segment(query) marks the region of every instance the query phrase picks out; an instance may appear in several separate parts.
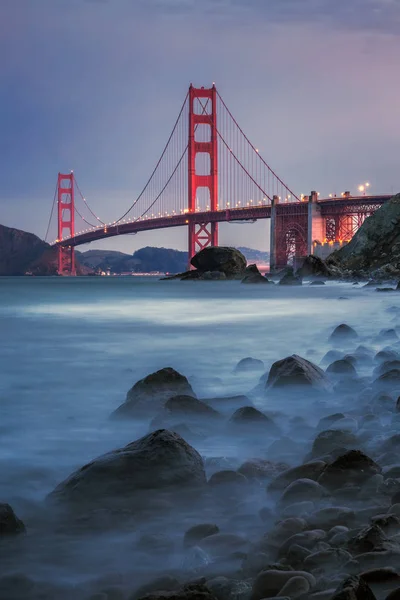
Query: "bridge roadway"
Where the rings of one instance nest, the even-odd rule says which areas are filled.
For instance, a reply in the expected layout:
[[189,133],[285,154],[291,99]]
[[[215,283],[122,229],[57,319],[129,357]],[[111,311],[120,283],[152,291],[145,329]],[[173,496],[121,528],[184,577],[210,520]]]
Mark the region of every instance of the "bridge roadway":
[[[253,221],[271,217],[271,204],[265,205],[241,207],[222,210],[181,214],[164,217],[143,219],[130,222],[101,226],[62,240],[55,243],[56,246],[73,247],[118,235],[133,234],[143,231],[176,227],[188,225],[190,222],[199,224],[204,223],[221,222]],[[326,217],[338,214],[346,214],[369,213],[391,198],[393,195],[379,195],[381,196],[342,197],[321,199],[316,202],[321,207],[321,216]],[[302,202],[290,202],[278,203],[279,211],[290,211],[303,206],[306,212],[307,201]]]

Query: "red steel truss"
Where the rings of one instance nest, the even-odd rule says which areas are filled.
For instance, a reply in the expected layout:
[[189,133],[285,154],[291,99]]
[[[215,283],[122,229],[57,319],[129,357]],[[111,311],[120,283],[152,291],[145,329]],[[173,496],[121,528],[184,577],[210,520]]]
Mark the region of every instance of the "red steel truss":
[[[65,229],[66,237],[73,238],[75,234],[75,230],[74,226],[75,220],[74,191],[74,175],[72,171],[70,174],[58,174],[57,192],[58,208],[58,237],[57,241],[61,241],[64,236]],[[67,273],[71,275],[76,275],[75,258],[74,246],[68,246],[58,245],[58,274],[63,275]]]

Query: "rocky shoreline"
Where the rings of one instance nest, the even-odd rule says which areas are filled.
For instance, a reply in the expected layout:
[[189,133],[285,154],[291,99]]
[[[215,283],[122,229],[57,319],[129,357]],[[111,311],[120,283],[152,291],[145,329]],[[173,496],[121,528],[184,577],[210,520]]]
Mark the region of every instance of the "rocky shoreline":
[[[16,599],[139,600],[190,599],[217,600],[257,600],[279,598],[306,600],[395,600],[400,597],[400,400],[400,341],[397,335],[400,307],[393,307],[387,317],[396,318],[394,327],[376,332],[373,338],[363,338],[345,322],[332,330],[329,341],[331,348],[319,365],[295,354],[276,361],[267,372],[261,360],[249,357],[240,361],[231,376],[251,375],[256,385],[247,395],[213,398],[198,398],[194,387],[184,375],[168,367],[151,374],[134,384],[122,405],[110,416],[115,424],[141,420],[150,432],[137,440],[97,458],[75,471],[51,492],[38,513],[25,525],[7,503],[0,506],[0,544],[9,564],[21,563],[41,537],[49,543],[80,544],[88,535],[100,538],[109,532],[131,537],[132,570],[120,575],[105,572],[98,580],[72,587],[37,582],[19,574],[0,577],[0,598]],[[239,448],[236,457],[203,457],[197,448],[223,439]],[[281,404],[301,402],[313,407],[308,417],[275,408]],[[382,349],[374,353],[371,346],[378,343]]]

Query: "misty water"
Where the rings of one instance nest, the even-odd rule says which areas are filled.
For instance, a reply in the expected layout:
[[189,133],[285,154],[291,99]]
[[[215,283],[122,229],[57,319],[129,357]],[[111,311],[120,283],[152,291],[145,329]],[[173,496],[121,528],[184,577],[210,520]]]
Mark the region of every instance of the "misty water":
[[[389,344],[378,337],[380,329],[394,327],[399,323],[395,306],[400,307],[397,294],[379,294],[373,289],[347,283],[328,283],[324,286],[285,287],[281,286],[245,286],[236,281],[222,282],[183,282],[134,277],[130,278],[0,278],[0,501],[10,503],[27,528],[27,535],[0,564],[1,575],[19,573],[35,579],[70,586],[87,585],[99,579],[135,572],[134,531],[105,532],[80,539],[42,535],[40,531],[44,500],[49,492],[72,472],[96,456],[124,445],[149,432],[149,423],[141,421],[113,421],[108,417],[125,399],[127,391],[137,380],[163,367],[172,367],[188,377],[199,399],[251,393],[263,372],[234,375],[233,370],[240,359],[250,356],[264,361],[266,372],[277,359],[296,353],[318,364],[332,345],[328,338],[334,327],[343,322],[355,327],[360,339],[348,351],[363,343],[375,352]],[[315,401],[305,394],[289,399],[262,397],[250,394],[253,404],[289,424],[298,415],[314,428],[320,417],[343,409],[343,398],[339,395]],[[224,435],[222,430],[220,435],[200,436],[197,443],[191,442],[204,458],[217,457],[235,468],[248,458],[259,456],[268,459],[268,447],[275,438],[254,442]],[[144,562],[129,589],[134,590],[153,570],[156,575],[165,566],[176,567],[185,556],[178,551],[176,556]],[[297,463],[287,455],[281,458],[291,466],[302,461],[315,435],[304,432]],[[188,524],[175,522],[173,526],[180,541]],[[371,365],[357,367],[359,376],[371,375]],[[263,485],[257,507],[268,505]],[[199,515],[198,522],[208,521]]]

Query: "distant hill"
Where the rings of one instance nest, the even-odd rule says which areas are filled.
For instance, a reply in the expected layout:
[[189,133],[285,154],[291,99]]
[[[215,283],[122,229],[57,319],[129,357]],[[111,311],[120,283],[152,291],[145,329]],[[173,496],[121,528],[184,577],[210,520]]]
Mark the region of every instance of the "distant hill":
[[258,263],[262,264],[269,263],[270,253],[266,251],[262,251],[245,247],[236,247],[245,256],[248,263]]
[[121,252],[105,250],[92,250],[77,254],[81,263],[98,271],[109,271],[113,273],[126,273],[130,272],[143,273],[159,272],[166,273],[176,273],[184,271],[187,269],[188,256],[187,252],[164,248],[146,247],[136,251],[133,255],[126,254]]
[[[34,234],[17,229],[0,225],[0,276],[33,274],[34,275],[57,275],[57,250],[42,240]],[[86,268],[82,269],[78,262],[77,267],[78,274],[87,274],[90,270]]]

